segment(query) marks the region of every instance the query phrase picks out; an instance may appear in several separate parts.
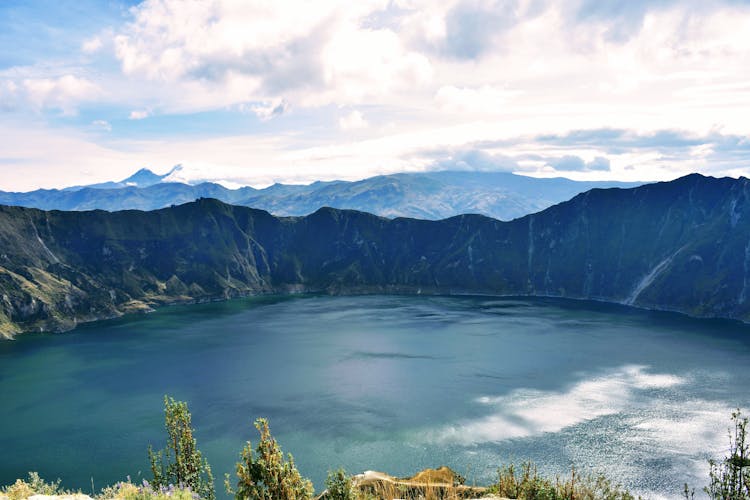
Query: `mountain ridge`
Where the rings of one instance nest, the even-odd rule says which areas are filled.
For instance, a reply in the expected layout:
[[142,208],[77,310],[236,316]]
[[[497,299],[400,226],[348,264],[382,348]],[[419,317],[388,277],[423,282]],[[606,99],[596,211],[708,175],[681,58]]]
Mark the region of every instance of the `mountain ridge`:
[[307,216],[277,217],[266,212],[207,199],[153,211],[85,212],[45,211],[15,207],[0,207],[0,329],[7,337],[24,331],[65,330],[83,322],[172,303],[222,299],[258,293],[320,292],[327,293],[472,293],[525,296],[545,296],[605,301],[685,313],[694,316],[750,320],[750,180],[694,176],[628,189],[594,189],[538,213],[507,222],[469,213],[437,221],[403,218],[390,219],[358,211],[321,208]]
[[539,179],[503,172],[462,172],[446,171],[381,175],[357,181],[319,181],[306,185],[275,184],[263,189],[248,187],[230,189],[215,183],[187,184],[168,180],[179,166],[160,176],[144,168],[123,181],[55,190],[38,190],[25,193],[0,192],[0,204],[46,209],[77,210],[103,209],[113,211],[124,209],[151,210],[189,202],[201,197],[213,197],[231,204],[261,208],[277,215],[307,215],[322,206],[365,211],[388,217],[402,216],[432,219],[440,219],[463,213],[479,213],[503,220],[509,220],[538,211],[594,187],[632,187],[636,184],[612,182],[580,182],[562,178]]
[[131,187],[146,188],[164,181],[182,168],[181,165],[177,165],[164,174],[157,174],[145,167],[140,169],[130,176],[120,181],[110,181],[86,185],[81,185],[73,186],[61,189],[60,191],[77,191],[83,189],[115,189],[127,187]]

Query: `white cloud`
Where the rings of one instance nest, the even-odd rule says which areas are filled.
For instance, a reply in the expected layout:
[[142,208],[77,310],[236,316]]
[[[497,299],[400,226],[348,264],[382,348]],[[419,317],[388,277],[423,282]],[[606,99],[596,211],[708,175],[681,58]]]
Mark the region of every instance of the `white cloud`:
[[[433,106],[437,103],[443,122],[492,116],[514,121],[529,120],[553,130],[626,125],[621,122],[648,124],[651,128],[709,128],[718,124],[734,132],[747,129],[743,106],[750,105],[749,66],[750,40],[739,35],[750,30],[750,9],[726,4],[695,10],[692,5],[669,1],[656,8],[640,4],[617,10],[603,8],[588,16],[589,3],[513,1],[502,4],[491,0],[435,2],[420,0],[346,2],[342,0],[311,3],[288,0],[265,4],[235,0],[185,1],[149,0],[132,9],[133,21],[118,30],[113,43],[124,74],[160,85],[144,86],[167,112],[200,111],[256,102],[284,101],[295,107],[362,104],[407,108],[421,114],[424,121],[436,124]],[[498,34],[477,34],[469,46],[446,48],[446,44],[466,44],[466,37],[455,37],[457,29],[471,31],[470,20],[496,19],[500,25],[492,27]],[[622,17],[629,30],[617,38],[606,33]]]
[[604,157],[598,156],[589,161],[587,161],[578,156],[572,155],[567,155],[560,157],[546,159],[546,165],[552,167],[555,172],[571,172],[602,171],[610,171],[610,160]]
[[238,107],[243,111],[250,111],[263,121],[267,121],[274,117],[282,115],[288,111],[289,107],[289,104],[285,99],[277,99],[259,103],[249,104],[242,104]]
[[103,43],[102,39],[98,36],[94,36],[94,37],[84,40],[81,46],[81,50],[86,54],[90,54],[94,53],[98,51],[103,47]]
[[45,109],[54,109],[69,115],[76,113],[78,105],[82,102],[94,100],[100,93],[99,87],[90,80],[69,74],[54,78],[24,78],[17,85],[24,100],[30,104],[32,108],[38,111]]
[[16,66],[0,70],[0,109],[10,110],[31,111],[35,113],[51,110],[67,115],[75,115],[80,105],[85,102],[93,102],[102,97],[102,90],[96,83],[86,76],[81,75],[82,71],[78,68],[31,66]]
[[365,119],[362,113],[358,110],[354,110],[346,115],[339,118],[339,127],[343,130],[350,130],[367,128],[369,124]]
[[452,85],[448,85],[439,88],[435,96],[436,103],[443,109],[450,112],[459,113],[490,114],[495,114],[504,112],[507,108],[507,102],[511,99],[521,94],[521,91],[509,91],[505,89],[486,85],[477,88],[467,87],[457,87]]
[[[433,154],[437,149],[449,152],[442,163],[454,160],[453,152],[476,150],[530,175],[561,175],[581,179],[663,180],[696,170],[716,174],[748,174],[746,157],[738,150],[729,155],[709,144],[695,144],[667,154],[648,143],[609,149],[605,144],[549,143],[536,138],[585,130],[620,129],[640,136],[667,129],[695,135],[750,135],[750,37],[750,6],[732,1],[701,3],[696,1],[630,2],[615,8],[608,2],[545,0],[394,0],[345,1],[147,0],[130,9],[129,23],[101,30],[82,44],[81,51],[98,55],[76,59],[64,67],[37,65],[0,71],[0,110],[31,111],[29,120],[46,111],[74,115],[82,103],[101,103],[140,120],[155,110],[164,115],[206,112],[253,112],[259,119],[252,130],[262,134],[274,132],[279,139],[271,145],[263,140],[262,152],[246,149],[239,143],[260,138],[226,125],[221,139],[233,156],[217,160],[195,150],[195,162],[216,173],[229,164],[234,181],[354,178],[395,171],[434,168],[442,160]],[[185,143],[205,143],[204,138],[181,139],[179,117],[169,131],[129,147],[134,159],[149,150],[169,165],[186,159],[173,157]],[[195,119],[216,119],[207,113]],[[91,119],[78,124],[85,131]]]
[[216,106],[283,99],[295,105],[318,106],[333,103],[359,102],[368,97],[382,98],[392,92],[411,90],[430,81],[432,74],[431,64],[425,55],[407,49],[397,33],[390,29],[375,29],[363,26],[369,16],[387,7],[387,2],[379,0],[357,2],[333,1],[315,3],[286,1],[263,3],[228,0],[196,1],[159,0],[146,2],[132,9],[134,20],[114,37],[116,54],[126,75],[173,84],[192,84],[193,93],[174,93],[168,100],[175,106],[187,106],[195,93],[204,94],[213,92],[217,94]]
[[[406,50],[397,34],[390,30],[368,30],[349,26],[339,31],[334,35],[322,54],[323,64],[323,75],[329,91],[336,93],[320,100],[340,103],[361,102],[366,98],[374,96],[380,98],[394,92],[401,92],[422,87],[430,83],[433,76],[433,69],[428,58],[421,54]],[[313,103],[319,99],[311,99]]]
[[[364,137],[325,146],[316,145],[319,141],[292,143],[286,134],[250,134],[211,138],[192,137],[188,138],[121,140],[109,135],[104,144],[99,134],[89,136],[62,129],[20,127],[17,123],[0,121],[0,136],[5,138],[3,156],[20,160],[0,181],[0,189],[19,190],[90,183],[127,177],[140,165],[167,166],[182,163],[181,178],[189,182],[218,181],[239,185],[267,186],[276,182],[307,183],[319,180],[356,180],[375,175],[435,169],[504,170],[539,176],[560,176],[560,172],[548,166],[549,158],[578,157],[589,170],[564,172],[565,176],[580,179],[669,180],[696,170],[713,175],[747,175],[750,167],[746,151],[749,146],[737,137],[719,135],[703,138],[687,136],[688,142],[704,143],[716,150],[716,156],[697,155],[679,146],[682,135],[675,135],[677,153],[670,153],[648,145],[664,139],[652,139],[652,135],[638,136],[625,135],[619,140],[610,139],[611,152],[605,138],[602,145],[579,134],[553,141],[530,135],[518,135],[507,129],[503,140],[496,141],[495,125],[485,122],[441,128],[423,127],[415,129],[408,123],[396,128],[366,128],[359,131]],[[610,171],[590,169],[604,163],[596,157],[605,157],[610,163]],[[725,155],[738,160],[717,161]],[[374,129],[379,137],[372,139],[368,134]]]
[[150,116],[151,112],[148,110],[134,110],[129,113],[128,119],[133,120],[141,120],[146,118]]

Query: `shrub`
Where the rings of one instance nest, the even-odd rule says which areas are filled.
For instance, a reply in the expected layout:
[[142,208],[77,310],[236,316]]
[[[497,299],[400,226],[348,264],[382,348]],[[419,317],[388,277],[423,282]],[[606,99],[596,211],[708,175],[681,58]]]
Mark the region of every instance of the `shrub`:
[[276,441],[271,435],[267,419],[257,419],[254,424],[261,436],[256,450],[257,458],[249,440],[241,452],[241,461],[236,464],[237,485],[236,490],[231,487],[228,473],[225,482],[228,493],[234,494],[237,499],[266,500],[303,500],[311,498],[313,493],[313,486],[309,480],[302,478],[295,465],[294,460],[290,453],[285,461],[282,451]]
[[351,478],[342,467],[334,471],[329,471],[326,481],[326,486],[328,493],[328,498],[332,500],[353,500],[356,498]]
[[28,476],[28,480],[17,479],[14,484],[1,489],[3,494],[7,495],[10,500],[18,500],[27,498],[34,495],[56,495],[66,493],[60,486],[61,480],[59,479],[54,482],[47,482],[41,478],[37,472],[29,472]]
[[588,476],[581,477],[573,470],[569,479],[556,478],[554,482],[549,479],[540,477],[535,466],[530,461],[521,465],[521,470],[517,471],[513,464],[499,469],[497,482],[490,487],[489,491],[495,494],[513,499],[536,500],[635,500],[634,496],[620,486],[613,483],[602,475],[594,477]]
[[542,500],[555,500],[562,497],[557,495],[555,485],[549,481],[541,478],[538,475],[536,466],[529,462],[525,462],[521,467],[520,474],[516,472],[515,466],[512,464],[506,467],[502,467],[498,469],[498,479],[496,483],[490,487],[492,492],[502,496],[515,499],[521,498],[522,499],[530,498]]
[[210,466],[197,448],[191,425],[191,416],[186,403],[177,401],[165,395],[165,425],[167,432],[167,443],[165,448],[155,453],[150,445],[148,451],[153,477],[151,484],[158,491],[172,486],[188,487],[202,498],[208,500],[215,500],[214,481]]
[[729,437],[730,441],[729,456],[720,462],[709,460],[710,469],[709,476],[709,486],[703,489],[711,499],[720,500],[739,500],[750,499],[750,457],[749,446],[746,442],[746,434],[748,422],[748,418],[742,416],[739,409],[732,414],[733,429],[729,429]]
[[128,477],[128,481],[118,483],[113,486],[107,487],[102,490],[101,494],[96,497],[100,500],[197,500],[201,498],[188,487],[184,488],[177,488],[172,485],[165,488],[155,488],[145,479],[141,485],[133,484]]

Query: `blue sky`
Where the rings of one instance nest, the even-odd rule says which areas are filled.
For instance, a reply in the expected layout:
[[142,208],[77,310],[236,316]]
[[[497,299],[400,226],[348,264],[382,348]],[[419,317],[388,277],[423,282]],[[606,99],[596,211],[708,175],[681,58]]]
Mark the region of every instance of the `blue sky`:
[[120,179],[145,166],[161,173],[180,163],[176,181],[214,180],[231,185],[361,178],[384,173],[446,169],[511,171],[534,176],[564,176],[576,179],[666,180],[690,173],[739,176],[750,172],[750,1],[476,0],[317,0],[150,0],[142,2],[112,0],[2,1],[0,9],[0,190],[29,190]]

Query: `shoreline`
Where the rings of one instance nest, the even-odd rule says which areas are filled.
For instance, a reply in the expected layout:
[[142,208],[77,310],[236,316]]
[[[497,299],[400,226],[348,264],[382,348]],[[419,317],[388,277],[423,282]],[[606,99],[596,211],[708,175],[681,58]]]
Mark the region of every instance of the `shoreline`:
[[255,292],[244,292],[197,298],[183,298],[175,297],[170,300],[163,296],[158,300],[135,300],[127,302],[127,307],[117,309],[116,313],[90,318],[74,318],[69,321],[53,323],[50,328],[38,327],[18,330],[8,336],[0,331],[0,342],[16,340],[20,336],[24,337],[35,334],[61,334],[76,330],[80,326],[90,325],[105,321],[148,314],[172,307],[228,302],[257,297],[273,297],[290,298],[302,296],[355,297],[363,296],[442,297],[476,297],[515,300],[557,300],[580,304],[592,303],[627,310],[670,314],[692,320],[725,322],[740,326],[750,325],[750,321],[732,317],[713,315],[697,315],[677,309],[664,307],[650,307],[602,298],[582,297],[574,297],[559,295],[537,294],[500,293],[489,291],[455,290],[438,288],[425,290],[421,287],[412,287],[397,285],[356,287],[337,290],[310,288],[294,285],[275,290]]

